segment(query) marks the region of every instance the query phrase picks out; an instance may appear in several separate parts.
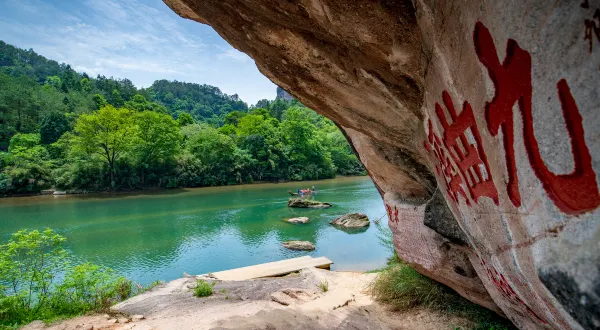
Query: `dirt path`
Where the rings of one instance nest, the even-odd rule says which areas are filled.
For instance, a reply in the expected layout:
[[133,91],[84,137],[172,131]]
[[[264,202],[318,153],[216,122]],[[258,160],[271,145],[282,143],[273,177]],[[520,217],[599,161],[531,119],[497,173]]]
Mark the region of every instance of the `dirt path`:
[[[446,316],[422,310],[415,310],[402,314],[390,312],[383,306],[373,301],[366,291],[368,285],[377,275],[346,272],[332,272],[316,269],[307,269],[298,274],[285,277],[234,282],[219,282],[215,284],[213,296],[205,298],[193,297],[194,277],[182,278],[157,287],[143,294],[130,299],[113,307],[114,314],[84,316],[65,321],[46,327],[40,324],[31,324],[23,329],[80,330],[102,329],[119,330],[155,330],[171,329],[175,330],[228,329],[280,329],[284,330],[307,329],[429,329],[433,330],[461,328],[466,329],[473,325],[467,320]],[[325,285],[329,288],[325,293],[321,288]]]

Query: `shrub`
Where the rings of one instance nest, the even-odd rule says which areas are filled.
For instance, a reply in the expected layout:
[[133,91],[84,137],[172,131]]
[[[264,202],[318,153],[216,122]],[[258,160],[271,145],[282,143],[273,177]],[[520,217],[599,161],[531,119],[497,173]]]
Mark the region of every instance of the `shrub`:
[[318,285],[319,289],[323,292],[328,292],[329,288],[329,285],[327,280],[322,280]]
[[487,330],[492,329],[501,330],[516,329],[510,322],[492,311],[468,301],[449,288],[422,275],[407,264],[403,262],[395,255],[388,262],[388,266],[382,270],[377,278],[371,285],[372,294],[376,300],[390,305],[393,309],[401,311],[419,307],[446,313],[469,319],[475,323],[474,330]]
[[390,267],[382,272],[374,283],[373,288],[373,294],[377,300],[390,304],[397,310],[404,310],[418,306],[438,308],[442,306],[446,302],[443,296],[446,294],[441,286],[435,282],[419,273],[411,267],[405,264],[398,264]]
[[116,302],[126,299],[131,295],[131,282],[107,268],[87,263],[75,266],[71,266],[67,258],[67,253],[63,246],[66,239],[49,229],[42,231],[34,231],[23,230],[16,232],[6,244],[0,245],[0,326],[16,326],[36,320],[50,321],[55,319],[77,315],[88,311],[105,309]]
[[197,284],[195,289],[194,294],[197,297],[205,297],[209,296],[213,294],[213,291],[214,281],[213,284],[210,284],[204,280],[200,279],[199,279],[196,284]]

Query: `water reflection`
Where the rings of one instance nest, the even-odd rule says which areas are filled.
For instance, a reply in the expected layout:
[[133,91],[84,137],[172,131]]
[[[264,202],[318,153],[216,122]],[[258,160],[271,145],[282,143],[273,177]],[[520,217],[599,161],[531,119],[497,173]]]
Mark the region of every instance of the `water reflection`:
[[[335,262],[335,269],[362,270],[376,268],[384,264],[388,251],[378,244],[375,226],[350,234],[328,224],[334,217],[351,212],[364,212],[373,220],[385,214],[382,202],[372,182],[365,177],[312,182],[279,184],[267,184],[227,187],[206,188],[132,194],[63,196],[56,198],[48,196],[0,199],[0,237],[5,241],[13,231],[25,228],[32,229],[53,228],[68,238],[68,249],[76,259],[89,261],[112,267],[141,283],[148,283],[156,279],[170,280],[181,276],[183,272],[198,274],[304,255],[327,256]],[[287,190],[294,190],[301,186],[316,186],[320,191],[316,198],[335,204],[331,209],[292,209],[287,207]],[[291,251],[281,247],[280,242],[286,240],[307,240],[315,243],[317,249],[311,252]],[[286,223],[283,219],[298,216],[309,216],[312,223],[300,225]]]

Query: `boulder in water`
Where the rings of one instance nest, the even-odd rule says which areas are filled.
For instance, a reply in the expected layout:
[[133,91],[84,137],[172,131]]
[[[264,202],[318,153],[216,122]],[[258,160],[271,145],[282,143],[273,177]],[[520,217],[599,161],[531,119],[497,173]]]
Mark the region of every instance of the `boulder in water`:
[[366,214],[359,213],[350,213],[352,214],[347,214],[339,217],[335,219],[330,222],[331,225],[338,226],[351,229],[358,228],[362,228],[366,227],[370,225],[370,221]]
[[282,246],[288,249],[295,250],[315,250],[315,247],[313,243],[306,241],[287,241],[282,243]]
[[297,224],[303,224],[311,222],[309,221],[311,220],[307,217],[297,217],[293,218],[285,219],[286,222]]
[[297,198],[292,198],[294,199],[289,199],[288,203],[288,207],[305,208],[328,208],[332,206],[332,204],[328,203],[311,200],[307,199]]

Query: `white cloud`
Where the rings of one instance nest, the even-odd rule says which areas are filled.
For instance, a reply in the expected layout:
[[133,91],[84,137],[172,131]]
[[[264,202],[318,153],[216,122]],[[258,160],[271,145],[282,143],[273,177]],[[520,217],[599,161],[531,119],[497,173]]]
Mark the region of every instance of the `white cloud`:
[[0,9],[0,38],[23,48],[32,48],[37,52],[51,59],[70,64],[77,70],[93,75],[99,74],[119,78],[130,78],[137,86],[148,86],[156,79],[174,79],[215,85],[228,94],[238,93],[245,102],[253,103],[262,98],[273,98],[275,93],[274,85],[260,74],[249,57],[228,45],[210,28],[178,17],[159,0],[87,0],[75,3],[69,8],[60,8],[50,0],[7,0],[9,9],[22,14],[19,18],[11,17],[10,13],[2,14]]
[[227,58],[237,61],[242,62],[247,62],[251,60],[249,56],[248,55],[237,50],[232,48],[230,48],[219,54],[218,56],[220,59]]

